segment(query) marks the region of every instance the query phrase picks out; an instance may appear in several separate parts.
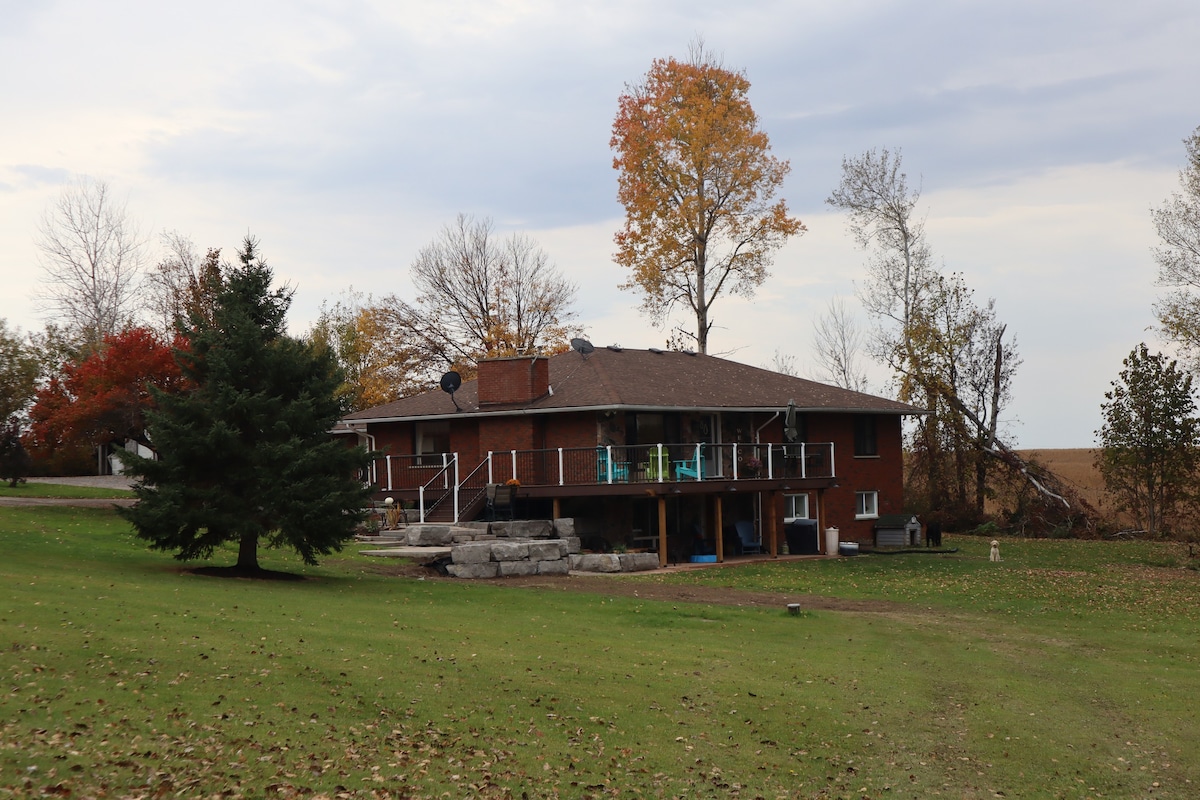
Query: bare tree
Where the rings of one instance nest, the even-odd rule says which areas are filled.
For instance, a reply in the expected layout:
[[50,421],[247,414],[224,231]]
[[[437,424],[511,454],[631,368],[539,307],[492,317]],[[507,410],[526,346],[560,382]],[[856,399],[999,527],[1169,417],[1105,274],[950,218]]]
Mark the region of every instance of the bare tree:
[[767,367],[769,369],[780,374],[799,377],[799,370],[797,360],[795,356],[776,349],[774,353],[772,361]]
[[1041,475],[1000,439],[998,417],[1010,396],[1012,375],[1020,362],[1013,343],[1005,340],[1006,327],[997,320],[993,300],[979,307],[960,275],[945,275],[935,267],[922,222],[915,215],[920,190],[909,190],[899,154],[885,149],[843,159],[842,182],[825,202],[848,212],[851,235],[870,255],[867,280],[859,289],[860,300],[876,323],[871,344],[872,355],[893,370],[900,399],[926,409],[930,413],[916,420],[909,445],[915,464],[912,477],[921,480],[932,508],[952,503],[982,515],[987,488],[988,459],[998,461],[1028,481],[1043,496],[1069,509],[1070,503],[1053,477]]
[[860,363],[863,346],[863,335],[842,299],[836,297],[830,301],[827,312],[814,323],[814,350],[819,370],[814,379],[832,383],[843,388],[861,392],[868,391],[868,379]]
[[384,298],[383,305],[392,307],[396,321],[406,329],[411,346],[428,361],[445,368],[454,368],[472,373],[478,360],[485,357],[556,352],[566,348],[576,286],[561,275],[543,250],[529,237],[516,233],[498,242],[490,219],[476,220],[461,213],[453,224],[445,226],[434,241],[420,251],[410,270],[418,295],[412,305],[394,297]]
[[[931,251],[925,238],[923,220],[915,218],[914,212],[921,190],[909,190],[906,175],[901,169],[901,152],[878,151],[870,150],[856,158],[843,158],[842,181],[826,201],[831,206],[848,212],[851,235],[862,248],[873,252],[872,261],[868,263],[868,281],[859,294],[864,306],[872,316],[893,321],[897,324],[896,336],[889,342],[879,343],[884,349],[900,347],[902,359],[911,346],[909,335],[913,314],[933,269]],[[896,358],[880,353],[887,360]]]
[[1161,244],[1153,252],[1159,267],[1158,284],[1170,288],[1171,292],[1158,303],[1155,309],[1164,333],[1178,345],[1193,371],[1200,370],[1200,126],[1184,141],[1188,161],[1179,174],[1181,190],[1173,194],[1162,206],[1152,211],[1152,218]]
[[104,336],[116,333],[133,321],[135,293],[143,266],[144,241],[135,222],[127,214],[125,204],[115,201],[107,183],[84,177],[63,190],[59,198],[46,210],[39,225],[36,244],[41,253],[43,286],[38,299],[42,309],[88,347],[97,347]]
[[217,296],[223,285],[220,249],[210,248],[204,257],[200,256],[189,238],[176,230],[161,234],[161,241],[167,252],[150,271],[145,280],[145,309],[154,321],[155,327],[168,339],[175,333],[177,323],[193,314],[198,314],[205,319],[211,320]]

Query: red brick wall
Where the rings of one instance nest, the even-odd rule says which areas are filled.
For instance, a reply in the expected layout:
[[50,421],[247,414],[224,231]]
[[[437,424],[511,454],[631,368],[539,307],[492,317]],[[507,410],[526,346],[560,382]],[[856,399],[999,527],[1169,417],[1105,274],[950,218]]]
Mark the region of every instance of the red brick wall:
[[[854,415],[835,415],[809,414],[809,440],[813,442],[834,442],[836,473],[839,485],[824,493],[824,525],[839,527],[841,540],[871,543],[874,537],[874,519],[855,520],[856,492],[873,490],[878,492],[878,511],[880,515],[904,512],[903,487],[903,455],[900,417],[893,415],[876,415],[878,456],[854,457]],[[814,496],[810,500],[810,508],[815,512]]]
[[382,423],[368,426],[368,433],[375,437],[375,449],[391,455],[407,455],[412,453],[414,448],[413,423]]
[[580,448],[595,448],[598,443],[596,413],[591,411],[550,415],[546,417],[545,437],[547,447]]
[[479,420],[479,449],[481,456],[489,451],[530,450],[536,448],[534,433],[534,417],[525,415],[485,417]]
[[458,453],[463,476],[476,467],[482,459],[486,451],[481,452],[479,448],[479,422],[475,419],[466,419],[462,420],[451,420],[450,431],[450,444],[451,450]]
[[480,406],[510,403],[528,402],[547,393],[549,386],[548,358],[540,357],[516,357],[484,360],[478,364],[478,389]]

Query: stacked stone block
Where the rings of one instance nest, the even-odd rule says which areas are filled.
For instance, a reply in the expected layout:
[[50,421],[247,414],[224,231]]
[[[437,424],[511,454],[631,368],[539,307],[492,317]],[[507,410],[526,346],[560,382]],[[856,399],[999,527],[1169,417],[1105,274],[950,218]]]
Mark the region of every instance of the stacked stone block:
[[411,547],[450,547],[451,562],[446,571],[454,577],[475,579],[535,575],[564,575],[571,571],[612,573],[651,570],[658,568],[658,555],[651,553],[603,554],[580,554],[581,545],[573,518],[554,520],[530,520],[461,523],[457,525],[441,524],[411,524],[403,532],[404,543]]
[[462,578],[488,578],[530,575],[558,575],[567,574],[569,567],[568,559],[570,546],[566,539],[539,540],[477,541],[455,545],[451,552],[452,563],[446,569],[451,576]]

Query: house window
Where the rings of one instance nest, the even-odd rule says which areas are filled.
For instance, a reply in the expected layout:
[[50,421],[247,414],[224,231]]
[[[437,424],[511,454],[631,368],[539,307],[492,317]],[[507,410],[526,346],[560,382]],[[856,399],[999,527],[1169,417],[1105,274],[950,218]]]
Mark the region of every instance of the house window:
[[667,442],[664,415],[656,413],[636,413],[634,417],[634,424],[631,432],[627,423],[627,435],[629,443],[643,445],[653,445]]
[[809,518],[808,506],[808,494],[793,494],[789,495],[784,495],[784,521],[786,525],[793,520],[798,518],[805,519]]
[[855,417],[854,424],[854,455],[857,457],[878,455],[877,433],[877,418],[873,415],[864,415]]
[[860,491],[856,492],[856,519],[872,519],[878,517],[878,492],[874,490],[869,491]]
[[415,427],[416,440],[415,451],[418,455],[417,463],[422,466],[442,466],[442,454],[450,452],[450,433],[448,419],[439,421],[418,422]]

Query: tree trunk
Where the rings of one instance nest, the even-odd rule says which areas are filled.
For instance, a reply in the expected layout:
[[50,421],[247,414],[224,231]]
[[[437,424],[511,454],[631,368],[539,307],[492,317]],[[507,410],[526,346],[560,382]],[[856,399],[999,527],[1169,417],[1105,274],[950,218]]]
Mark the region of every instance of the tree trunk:
[[240,571],[251,572],[258,571],[259,567],[257,560],[257,535],[250,533],[242,533],[240,540],[237,567]]
[[[1003,354],[1002,338],[1006,330],[1006,325],[1000,327],[996,340],[995,356],[992,379],[989,426],[986,431],[986,435],[979,448],[981,452],[987,452],[991,450],[997,439],[999,406],[1001,393]],[[978,512],[982,515],[985,505],[987,482],[987,458],[978,458],[976,464],[976,503]]]
[[696,295],[694,305],[697,322],[696,342],[698,353],[707,354],[708,310],[706,278],[707,258],[707,243],[701,232],[705,230],[706,216],[704,209],[705,185],[702,179],[698,187],[698,195],[700,199],[697,224],[697,234],[694,249],[694,256],[696,273],[695,288]]

